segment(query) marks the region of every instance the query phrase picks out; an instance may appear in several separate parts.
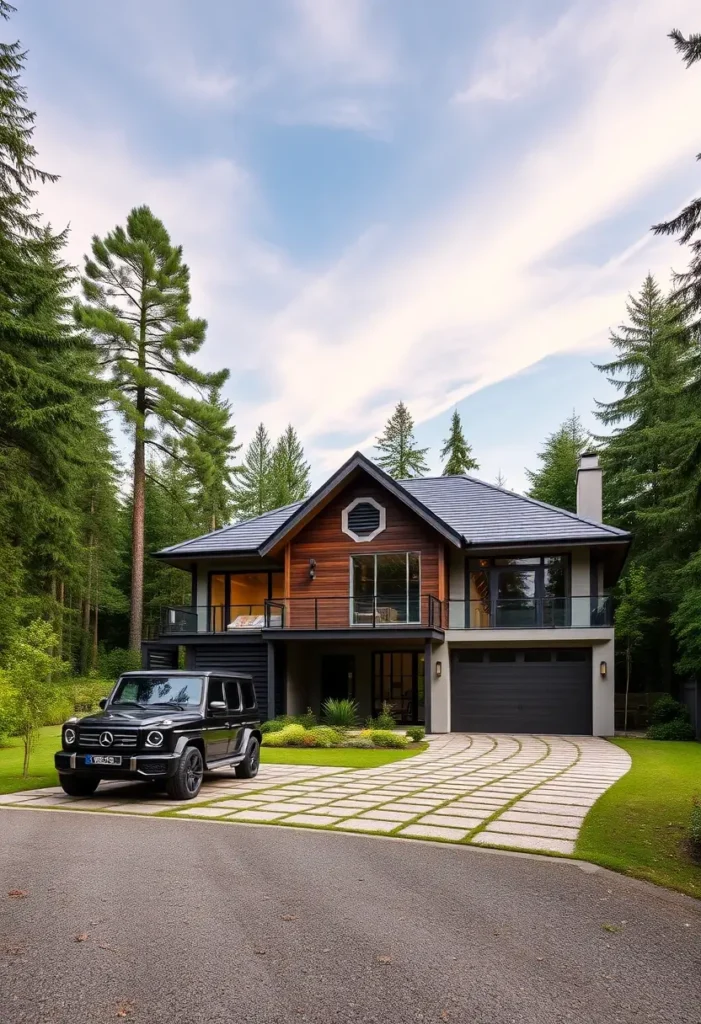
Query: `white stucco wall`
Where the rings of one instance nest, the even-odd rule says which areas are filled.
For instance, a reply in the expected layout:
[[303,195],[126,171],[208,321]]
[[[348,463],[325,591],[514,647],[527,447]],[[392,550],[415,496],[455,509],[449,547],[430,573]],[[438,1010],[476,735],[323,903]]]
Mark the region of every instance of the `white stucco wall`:
[[[613,736],[615,731],[615,643],[612,630],[610,638],[607,642],[594,644],[592,651],[592,696],[593,718],[593,734],[600,736]],[[601,676],[601,662],[606,662],[606,677]]]
[[[432,648],[431,664],[432,668],[431,693],[431,733],[446,733],[450,731],[450,651],[448,643],[443,643]],[[439,679],[436,674],[436,663],[441,662],[441,675]]]

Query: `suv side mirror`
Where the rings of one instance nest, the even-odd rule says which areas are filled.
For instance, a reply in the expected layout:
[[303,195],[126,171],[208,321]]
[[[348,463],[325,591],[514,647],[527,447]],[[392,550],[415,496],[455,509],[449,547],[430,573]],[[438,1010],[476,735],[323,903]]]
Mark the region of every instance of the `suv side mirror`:
[[209,703],[209,709],[213,711],[226,711],[227,705],[225,701],[220,701],[216,700]]
[[103,698],[99,700],[99,707],[104,710],[106,707],[108,702],[108,698]]

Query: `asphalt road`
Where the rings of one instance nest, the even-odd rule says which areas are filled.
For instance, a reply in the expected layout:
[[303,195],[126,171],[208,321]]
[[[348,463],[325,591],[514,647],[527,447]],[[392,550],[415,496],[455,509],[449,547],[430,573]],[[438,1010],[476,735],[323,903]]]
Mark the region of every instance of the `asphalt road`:
[[152,1024],[251,1024],[279,1022],[454,1022],[478,1024],[573,1022],[667,1022],[697,1024],[701,1021],[701,904],[597,869],[436,844],[307,831],[66,812],[0,810],[0,1020],[5,1024],[100,1024],[122,1020]]

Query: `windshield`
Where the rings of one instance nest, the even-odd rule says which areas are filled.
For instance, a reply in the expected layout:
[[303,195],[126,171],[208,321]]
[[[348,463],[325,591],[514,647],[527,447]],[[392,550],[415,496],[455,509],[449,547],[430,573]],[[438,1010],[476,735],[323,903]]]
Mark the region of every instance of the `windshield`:
[[202,696],[203,681],[202,677],[177,676],[165,674],[161,676],[128,676],[121,679],[111,700],[112,705],[136,705],[145,707],[160,705],[196,706],[200,704]]

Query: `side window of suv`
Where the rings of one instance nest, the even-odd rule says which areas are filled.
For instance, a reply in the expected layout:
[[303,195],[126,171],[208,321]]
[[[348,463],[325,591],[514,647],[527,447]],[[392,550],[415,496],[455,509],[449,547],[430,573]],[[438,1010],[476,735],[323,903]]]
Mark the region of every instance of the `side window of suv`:
[[226,680],[225,684],[226,700],[229,711],[240,711],[242,707],[238,684],[236,680]]
[[210,677],[208,691],[208,699],[207,697],[208,706],[211,706],[211,702],[221,702],[225,701],[223,680],[220,678]]
[[243,700],[243,705],[245,709],[252,709],[256,707],[256,701],[255,694],[252,682],[247,680],[240,680],[240,684]]

